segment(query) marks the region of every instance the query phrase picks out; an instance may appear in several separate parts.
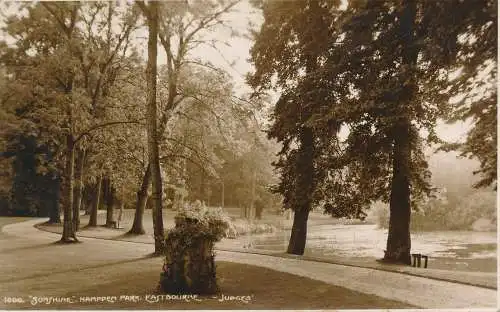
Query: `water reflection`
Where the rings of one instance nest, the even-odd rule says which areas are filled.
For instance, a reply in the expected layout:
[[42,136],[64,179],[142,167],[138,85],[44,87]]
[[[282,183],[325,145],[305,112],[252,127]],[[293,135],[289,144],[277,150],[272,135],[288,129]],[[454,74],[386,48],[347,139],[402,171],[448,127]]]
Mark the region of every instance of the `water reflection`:
[[[376,258],[381,256],[386,246],[387,229],[380,229],[375,225],[317,225],[309,228],[305,254],[314,255],[332,255],[345,257]],[[471,259],[496,259],[497,247],[497,237],[495,232],[449,231],[437,231],[435,232],[424,232],[412,234],[412,250],[436,258]],[[252,248],[276,251],[285,250],[290,236],[290,230],[249,238]]]

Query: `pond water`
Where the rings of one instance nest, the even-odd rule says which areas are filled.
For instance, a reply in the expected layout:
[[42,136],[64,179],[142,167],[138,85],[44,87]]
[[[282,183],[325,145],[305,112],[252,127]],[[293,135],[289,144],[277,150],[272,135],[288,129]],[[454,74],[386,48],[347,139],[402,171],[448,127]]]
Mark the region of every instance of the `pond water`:
[[[482,271],[491,271],[496,270],[497,247],[497,232],[447,231],[437,231],[433,232],[412,233],[412,252],[424,254],[434,259],[446,260],[446,266],[458,269],[468,269]],[[385,249],[387,237],[387,229],[381,229],[371,223],[361,225],[319,225],[309,227],[305,254],[315,256],[327,256],[365,258],[381,258]],[[286,249],[290,235],[290,230],[271,234],[249,237],[249,243],[252,248],[264,250],[281,251]]]

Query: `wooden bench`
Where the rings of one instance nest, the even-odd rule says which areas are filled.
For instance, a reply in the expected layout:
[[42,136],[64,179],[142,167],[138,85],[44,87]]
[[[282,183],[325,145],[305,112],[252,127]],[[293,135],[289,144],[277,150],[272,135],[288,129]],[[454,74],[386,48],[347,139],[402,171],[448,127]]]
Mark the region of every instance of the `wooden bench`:
[[421,267],[421,263],[422,257],[424,260],[424,268],[427,268],[428,264],[428,257],[429,256],[425,255],[414,253],[413,255],[412,253],[413,261],[413,267]]
[[123,229],[123,227],[120,227],[119,222],[117,221],[110,221],[110,227],[116,229]]

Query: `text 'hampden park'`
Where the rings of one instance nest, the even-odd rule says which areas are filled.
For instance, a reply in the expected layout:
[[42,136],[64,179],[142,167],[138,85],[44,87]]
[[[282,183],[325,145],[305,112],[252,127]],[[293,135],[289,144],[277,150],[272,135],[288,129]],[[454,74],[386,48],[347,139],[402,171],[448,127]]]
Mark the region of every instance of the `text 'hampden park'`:
[[136,303],[142,302],[151,303],[156,303],[170,301],[182,301],[186,302],[212,300],[216,300],[220,302],[231,301],[238,301],[242,303],[249,303],[254,297],[250,295],[242,296],[227,296],[221,293],[219,296],[205,297],[199,297],[198,295],[186,294],[181,294],[177,295],[146,295],[142,296],[132,295],[108,296],[85,296],[79,297],[75,296],[67,297],[43,296],[29,296],[28,298],[20,297],[3,297],[3,303],[8,304],[22,304],[28,302],[33,306],[39,305],[68,304],[82,303],[95,304],[123,302]]

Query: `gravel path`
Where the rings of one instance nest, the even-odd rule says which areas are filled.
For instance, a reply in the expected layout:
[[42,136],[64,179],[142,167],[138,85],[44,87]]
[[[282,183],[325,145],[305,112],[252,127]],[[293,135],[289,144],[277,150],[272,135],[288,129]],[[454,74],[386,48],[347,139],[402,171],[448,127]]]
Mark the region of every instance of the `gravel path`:
[[[497,276],[496,272],[487,272],[465,271],[450,269],[440,269],[430,268],[424,269],[407,266],[384,264],[376,262],[374,258],[356,258],[332,255],[324,256],[313,256],[303,255],[299,259],[320,262],[324,262],[349,266],[376,269],[384,271],[394,272],[463,284],[488,288],[497,290]],[[148,230],[147,235],[127,235],[125,234],[129,227],[119,230],[100,226],[91,228],[84,227],[79,231],[78,236],[82,238],[96,238],[125,241],[149,244],[153,244],[152,228]],[[234,239],[223,239],[215,245],[218,250],[231,251],[276,256],[290,258],[298,258],[295,256],[284,253],[283,247],[272,250],[253,249],[251,242],[252,238],[244,235]],[[56,233],[62,233],[62,226],[46,225],[37,225],[38,228],[45,231]],[[164,222],[167,228],[174,225],[170,222]],[[151,227],[153,222],[149,219],[146,224]],[[173,216],[167,216],[165,220],[172,220]],[[320,222],[325,220],[319,218],[315,221]],[[431,259],[432,266],[433,264],[435,259]],[[150,215],[145,215],[146,218],[150,218]],[[314,229],[314,224],[309,228]],[[104,212],[101,217],[105,217]]]
[[[83,238],[84,244],[62,245],[52,244],[59,239],[60,235],[41,231],[33,227],[43,219],[36,219],[8,225],[2,228],[3,235],[0,239],[0,293],[9,295],[24,294],[29,290],[31,294],[50,292],[52,296],[92,285],[83,285],[85,278],[78,279],[79,274],[67,275],[85,269],[86,274],[93,273],[97,281],[114,278],[112,274],[107,274],[102,268],[109,266],[132,265],[153,265],[161,267],[162,258],[147,258],[152,249],[150,244]],[[312,261],[226,251],[218,251],[217,260],[255,265],[310,278],[343,287],[425,308],[495,308],[497,304],[497,294],[495,290],[384,271]],[[37,289],[37,285],[44,285],[44,289]]]

